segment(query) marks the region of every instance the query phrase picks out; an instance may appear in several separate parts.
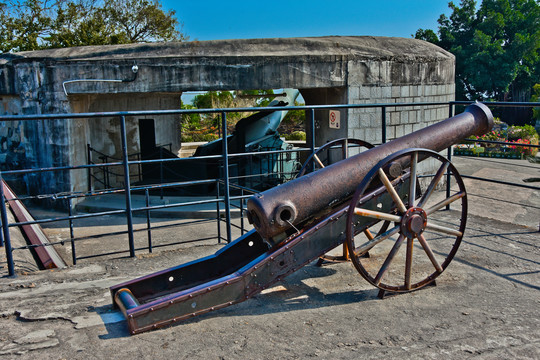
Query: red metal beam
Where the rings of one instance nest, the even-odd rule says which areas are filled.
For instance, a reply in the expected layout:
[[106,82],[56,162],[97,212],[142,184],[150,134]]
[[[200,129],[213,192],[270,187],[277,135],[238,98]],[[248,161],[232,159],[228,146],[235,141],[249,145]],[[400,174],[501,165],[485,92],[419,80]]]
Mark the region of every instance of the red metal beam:
[[[22,230],[25,236],[32,245],[37,245],[33,248],[36,253],[42,266],[47,269],[56,268],[61,268],[66,267],[65,263],[53,247],[49,245],[49,241],[39,224],[32,224],[28,225],[22,225]],[[27,222],[34,221],[34,219],[21,201],[17,199],[14,193],[3,179],[2,183],[4,195],[10,207],[13,212],[17,222]]]

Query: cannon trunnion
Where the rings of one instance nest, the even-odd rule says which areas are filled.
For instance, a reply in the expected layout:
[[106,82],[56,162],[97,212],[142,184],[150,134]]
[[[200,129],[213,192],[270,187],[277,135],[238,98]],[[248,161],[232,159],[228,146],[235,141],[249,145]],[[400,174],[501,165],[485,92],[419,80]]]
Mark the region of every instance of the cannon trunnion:
[[[493,125],[492,115],[486,106],[477,103],[468,107],[464,113],[311,173],[252,197],[248,203],[249,217],[255,228],[210,256],[114,286],[110,289],[114,305],[121,309],[127,320],[129,330],[133,334],[176,323],[182,320],[243,301],[257,294],[283,278],[342,244],[346,244],[351,261],[362,277],[382,291],[407,292],[432,284],[451,262],[460,244],[465,228],[467,209],[466,192],[459,173],[449,161],[437,153],[471,135],[487,132]],[[452,184],[450,193],[440,189],[444,179]],[[435,172],[422,170],[420,163],[425,160]],[[444,211],[452,203],[452,211]]]

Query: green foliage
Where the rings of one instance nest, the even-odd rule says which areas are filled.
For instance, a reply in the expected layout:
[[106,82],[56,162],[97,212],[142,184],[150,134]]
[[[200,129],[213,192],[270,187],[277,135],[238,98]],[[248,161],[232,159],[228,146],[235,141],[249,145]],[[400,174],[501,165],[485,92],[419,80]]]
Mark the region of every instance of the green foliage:
[[290,134],[286,134],[285,137],[286,140],[298,140],[305,141],[306,139],[306,133],[303,131],[295,131]]
[[[180,124],[181,126],[182,142],[203,142],[215,140],[219,137],[217,125],[211,121],[207,121],[203,119],[200,113],[194,113],[190,114],[183,114]],[[181,108],[187,110],[197,109],[193,106],[188,104],[182,104]]]
[[448,17],[443,14],[439,19],[438,38],[432,30],[419,29],[414,37],[432,42],[456,55],[456,90],[458,99],[480,100],[489,98],[501,101],[526,101],[523,94],[527,94],[534,84],[540,82],[540,6],[536,0],[484,0],[478,9],[474,0],[462,0],[459,6],[450,1],[449,6],[453,13]]
[[[481,136],[474,136],[469,140],[463,141],[463,143],[455,146],[453,151],[457,155],[471,155],[495,157],[505,157],[520,158],[534,156],[538,153],[538,148],[526,146],[529,145],[538,145],[539,141],[539,136],[534,127],[529,124],[524,126],[511,126],[506,129],[494,130]],[[479,143],[474,140],[483,140],[500,142],[504,144]]]
[[181,25],[176,18],[174,11],[163,11],[160,1],[140,0],[26,0],[22,2],[11,0],[5,3],[0,3],[0,52],[12,52],[52,48],[93,45],[121,44],[159,41],[184,40],[188,38],[180,32]]
[[[210,91],[200,95],[195,96],[193,100],[193,105],[183,104],[181,109],[205,109],[251,107],[266,107],[276,97],[267,95],[274,95],[273,90],[245,90],[237,92],[223,91]],[[207,114],[184,114],[181,121],[181,125],[182,141],[208,141],[216,139],[220,136],[218,131],[221,125],[221,113],[209,113]],[[290,110],[283,120],[278,131],[288,139],[289,134],[296,133],[293,140],[305,140],[305,132],[296,130],[302,130],[305,117],[305,111],[301,110]],[[227,120],[228,134],[232,133],[237,122],[243,118],[250,116],[253,112],[227,112]],[[296,101],[294,105],[300,105]]]
[[414,38],[426,41],[432,43],[436,44],[440,41],[439,40],[436,34],[433,30],[429,29],[418,29],[414,35],[413,36]]
[[[530,102],[540,102],[540,84],[535,84],[533,87],[533,93],[531,97]],[[533,119],[538,120],[540,120],[540,107],[534,107],[533,110]]]
[[[303,125],[305,121],[305,110],[289,110],[281,123],[286,126],[299,127],[297,126],[303,127]],[[305,105],[299,103],[295,101],[295,106],[300,106]]]
[[506,131],[507,137],[509,141],[517,140],[522,139],[526,139],[530,140],[536,138],[538,140],[539,136],[534,127],[530,125],[525,125],[523,126],[513,126],[509,127]]

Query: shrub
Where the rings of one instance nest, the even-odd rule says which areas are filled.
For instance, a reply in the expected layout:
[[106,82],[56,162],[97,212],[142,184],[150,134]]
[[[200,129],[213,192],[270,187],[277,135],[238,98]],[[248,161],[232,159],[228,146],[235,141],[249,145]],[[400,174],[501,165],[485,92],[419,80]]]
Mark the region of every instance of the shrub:
[[538,135],[534,127],[530,125],[526,125],[522,126],[513,126],[509,127],[507,131],[508,140],[527,139],[531,139],[535,137],[538,138]]
[[301,140],[305,141],[306,139],[306,133],[303,131],[295,131],[290,134],[285,136],[286,140]]

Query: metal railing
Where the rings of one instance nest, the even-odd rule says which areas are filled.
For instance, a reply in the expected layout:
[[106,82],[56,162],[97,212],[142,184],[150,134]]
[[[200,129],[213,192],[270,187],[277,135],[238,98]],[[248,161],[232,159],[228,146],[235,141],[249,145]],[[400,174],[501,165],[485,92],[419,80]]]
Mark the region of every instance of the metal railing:
[[[464,178],[467,178],[479,181],[494,183],[505,185],[512,187],[536,190],[540,190],[540,187],[516,183],[507,182],[503,181],[478,177],[466,175],[460,175]],[[540,107],[540,102],[486,102],[484,104],[490,107],[527,107],[531,108],[536,107]],[[467,139],[468,141],[476,143],[487,144],[495,144],[507,146],[515,146],[540,149],[540,145],[518,143],[512,142],[503,142],[475,139]],[[449,117],[453,116],[456,106],[470,105],[473,102],[461,101],[449,102]],[[451,160],[452,153],[449,148],[448,159]],[[450,184],[447,184],[447,196],[449,193],[449,188]],[[539,232],[540,230],[540,222],[539,224]]]
[[[87,192],[75,192],[51,194],[39,194],[35,196],[21,197],[21,200],[36,198],[67,202],[68,216],[42,219],[29,222],[9,222],[4,194],[0,190],[0,213],[2,224],[0,235],[0,246],[4,246],[9,276],[15,276],[13,251],[30,248],[34,245],[13,248],[11,244],[9,228],[30,224],[41,224],[62,221],[69,223],[73,265],[79,260],[94,257],[128,252],[130,257],[134,257],[137,251],[145,250],[151,253],[153,248],[178,244],[178,242],[157,245],[152,242],[152,231],[167,226],[181,226],[217,220],[217,236],[202,239],[186,240],[181,243],[213,239],[229,242],[232,240],[232,227],[239,229],[242,234],[247,230],[244,223],[245,199],[255,192],[252,188],[239,185],[233,181],[238,179],[229,175],[229,163],[231,159],[264,155],[281,156],[290,152],[301,152],[314,153],[317,149],[315,142],[315,110],[369,108],[380,109],[381,119],[381,143],[387,142],[387,108],[396,108],[448,106],[448,117],[453,116],[456,106],[469,104],[471,102],[426,102],[424,103],[403,103],[328,105],[284,107],[186,110],[138,111],[99,113],[0,116],[0,121],[23,121],[57,119],[69,120],[83,118],[114,117],[120,120],[121,157],[118,161],[99,163],[90,162],[82,165],[23,169],[0,172],[0,178],[18,176],[48,172],[54,173],[73,170],[102,171],[111,167],[120,167],[125,180],[122,188],[108,188],[98,191],[89,188]],[[161,163],[172,161],[185,161],[185,159],[131,160],[127,150],[126,116],[173,115],[195,113],[221,113],[221,136],[223,140],[227,138],[227,113],[232,112],[248,112],[265,110],[271,111],[290,110],[306,110],[306,122],[310,123],[307,149],[300,149],[234,154],[229,154],[226,141],[222,141],[222,155],[200,157],[195,159],[212,159],[220,162],[222,170],[221,176],[215,179],[184,181],[154,185],[132,186],[130,165],[140,167],[144,164]],[[128,249],[78,257],[76,251],[76,242],[105,235],[97,235],[76,238],[74,232],[74,221],[105,215],[123,215],[126,219],[126,230],[111,235],[128,234]],[[191,221],[171,225],[153,226],[151,220],[151,213],[155,210],[214,203],[216,206],[216,218]],[[211,199],[156,205],[150,203],[150,192],[157,189],[178,188],[215,184],[215,197]],[[85,214],[72,214],[72,199],[101,196],[108,194],[123,194],[125,202],[124,209]],[[133,213],[143,213],[146,217],[146,226],[141,229],[133,229]],[[147,232],[147,246],[135,247],[134,234],[143,231]],[[134,193],[145,193],[145,206],[134,207],[132,202]],[[485,103],[489,106],[540,106],[540,103]],[[238,208],[240,213],[240,225],[233,224],[231,220],[231,208]],[[523,187],[540,191],[540,187],[506,183],[505,185]],[[63,244],[67,240],[63,240],[46,245]],[[225,236],[222,235],[221,226],[223,222],[225,226]],[[252,176],[264,177],[272,174],[264,173]],[[477,180],[498,182],[493,180],[468,177]],[[448,148],[448,158],[452,157],[452,151]],[[230,194],[234,190],[239,195]]]

